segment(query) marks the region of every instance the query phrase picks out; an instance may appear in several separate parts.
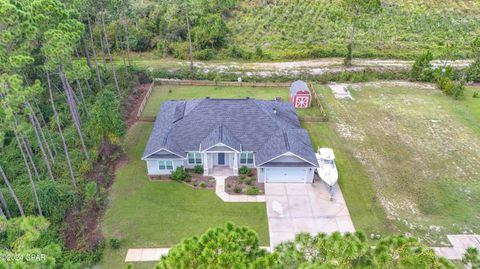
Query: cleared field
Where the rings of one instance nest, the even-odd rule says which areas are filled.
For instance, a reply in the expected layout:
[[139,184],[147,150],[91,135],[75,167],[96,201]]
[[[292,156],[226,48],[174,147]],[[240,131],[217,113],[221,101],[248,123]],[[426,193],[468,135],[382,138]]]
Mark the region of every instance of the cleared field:
[[[354,55],[369,58],[376,57],[411,58],[427,50],[431,50],[435,57],[439,57],[445,52],[445,44],[451,44],[456,48],[451,52],[455,57],[466,58],[471,52],[471,40],[480,32],[480,3],[476,0],[387,0],[382,2],[382,12],[368,15],[361,19],[363,27],[357,28]],[[294,58],[313,58],[339,56],[344,55],[350,32],[352,14],[345,9],[339,1],[316,0],[296,1],[286,0],[268,1],[246,0],[239,3],[239,8],[233,12],[228,24],[232,32],[231,43],[252,50],[255,45],[260,46],[266,54],[275,59]]]
[[389,221],[398,230],[416,235],[433,245],[441,244],[444,239],[444,235],[450,233],[480,233],[480,99],[472,98],[473,89],[467,89],[465,100],[458,101],[445,96],[439,91],[427,85],[399,83],[368,83],[354,86],[352,92],[355,101],[338,101],[327,93],[325,102],[334,122],[332,126],[342,143],[342,147],[362,163],[374,185],[377,199],[384,207]]

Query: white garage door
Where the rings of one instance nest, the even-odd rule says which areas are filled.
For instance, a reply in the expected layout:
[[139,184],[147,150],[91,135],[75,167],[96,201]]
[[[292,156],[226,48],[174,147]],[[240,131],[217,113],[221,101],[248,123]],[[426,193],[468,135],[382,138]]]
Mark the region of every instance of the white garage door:
[[295,182],[301,182],[301,183],[305,182],[306,170],[308,168],[295,168],[289,167],[287,168],[278,167],[274,168],[266,168],[265,173],[266,171],[266,182],[276,182],[280,183]]

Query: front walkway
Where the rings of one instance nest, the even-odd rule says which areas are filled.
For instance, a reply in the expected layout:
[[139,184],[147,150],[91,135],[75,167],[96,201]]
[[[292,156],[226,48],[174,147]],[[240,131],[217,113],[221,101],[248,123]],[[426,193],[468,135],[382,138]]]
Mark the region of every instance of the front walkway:
[[293,240],[296,234],[303,232],[310,233],[313,235],[320,233],[331,233],[335,231],[343,232],[354,232],[355,230],[347,207],[341,191],[337,184],[334,188],[334,195],[331,202],[327,185],[322,182],[317,182],[313,184],[293,183],[265,183],[265,189],[270,239],[270,243],[272,249],[281,242]]
[[433,248],[435,252],[438,256],[444,257],[451,260],[461,260],[466,250],[470,247],[474,247],[480,250],[480,235],[446,235],[453,247],[435,247]]

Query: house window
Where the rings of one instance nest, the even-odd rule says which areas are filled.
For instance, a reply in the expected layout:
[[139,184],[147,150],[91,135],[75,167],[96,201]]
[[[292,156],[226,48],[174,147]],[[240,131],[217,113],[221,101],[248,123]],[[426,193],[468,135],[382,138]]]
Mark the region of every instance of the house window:
[[241,153],[240,156],[240,164],[253,164],[253,153]]
[[169,160],[160,160],[159,163],[159,169],[162,170],[173,170],[173,161]]
[[202,164],[202,162],[201,153],[197,152],[189,152],[188,155],[188,163],[191,164]]

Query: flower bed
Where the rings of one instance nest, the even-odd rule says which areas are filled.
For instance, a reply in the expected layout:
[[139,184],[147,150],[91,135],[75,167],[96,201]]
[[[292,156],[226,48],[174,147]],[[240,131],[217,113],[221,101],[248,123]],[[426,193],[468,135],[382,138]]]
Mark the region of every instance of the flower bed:
[[249,173],[241,174],[238,176],[230,176],[225,179],[225,191],[229,194],[235,195],[236,194],[259,195],[263,195],[265,192],[264,184],[258,182],[257,176],[256,174],[256,170],[249,169]]
[[208,176],[203,176],[205,175],[199,173],[195,173],[193,170],[187,169],[188,177],[183,181],[194,188],[212,189],[215,188],[215,181],[214,177]]

